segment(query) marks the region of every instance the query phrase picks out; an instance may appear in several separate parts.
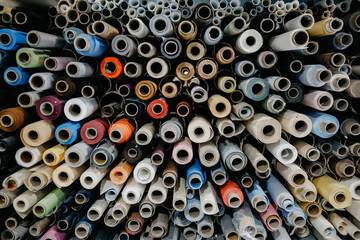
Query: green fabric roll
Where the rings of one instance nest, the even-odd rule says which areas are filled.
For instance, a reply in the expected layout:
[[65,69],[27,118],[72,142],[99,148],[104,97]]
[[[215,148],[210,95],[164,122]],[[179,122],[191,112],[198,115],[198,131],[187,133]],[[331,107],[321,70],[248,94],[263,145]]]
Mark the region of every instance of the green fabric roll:
[[69,194],[72,189],[71,185],[70,187],[62,188],[57,188],[52,191],[37,203],[33,206],[33,212],[35,216],[39,218],[43,218],[55,207]]
[[28,68],[35,68],[44,67],[44,62],[46,58],[50,57],[50,55],[48,55],[52,52],[48,50],[42,50],[30,48],[22,48],[16,52],[16,61],[19,67]]

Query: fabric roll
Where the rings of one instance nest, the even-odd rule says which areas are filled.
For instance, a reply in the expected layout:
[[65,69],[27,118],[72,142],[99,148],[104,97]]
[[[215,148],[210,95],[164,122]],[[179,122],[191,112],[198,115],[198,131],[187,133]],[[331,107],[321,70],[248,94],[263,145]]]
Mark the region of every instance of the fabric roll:
[[248,160],[246,156],[235,143],[228,141],[230,140],[226,140],[223,142],[219,142],[219,151],[221,155],[221,157],[224,163],[230,170],[235,171],[241,171],[247,164]]
[[141,184],[136,182],[133,176],[128,180],[128,181],[123,190],[121,194],[122,197],[125,203],[130,204],[135,204],[140,202],[144,193],[146,186],[147,185]]
[[138,162],[145,157],[145,152],[143,148],[141,147],[133,140],[134,141],[127,142],[127,143],[122,150],[122,155],[124,156],[125,160],[131,164],[134,164]]
[[85,214],[76,225],[75,230],[75,235],[77,238],[84,239],[90,236],[92,233],[95,227],[95,223],[97,222],[93,222],[88,219],[86,214]]
[[119,185],[118,185],[114,183],[110,180],[109,176],[106,176],[102,181],[100,185],[100,193],[101,195],[104,194],[107,201],[110,202],[114,201],[118,196],[123,187],[123,184]]
[[46,165],[47,164],[41,164],[31,169],[30,170],[30,174],[27,178],[24,183],[27,188],[31,191],[35,192],[40,190],[42,189],[52,182],[52,174],[55,169],[55,167],[51,167]]
[[40,146],[38,147],[33,147],[35,148],[29,147],[25,147],[19,148],[16,152],[15,157],[16,163],[20,166],[27,168],[31,167],[40,162],[43,158],[42,156],[46,149],[44,146]]
[[152,181],[148,191],[149,199],[149,200],[155,204],[160,204],[165,202],[167,198],[168,190],[162,183],[162,179],[160,176],[156,176],[153,181]]
[[0,129],[6,132],[13,132],[19,129],[20,128],[30,120],[30,114],[22,108],[21,107],[18,107],[14,108],[10,108],[0,111]]
[[271,197],[274,201],[276,205],[288,211],[292,211],[294,208],[294,199],[293,197],[288,191],[280,182],[280,181],[271,174],[269,179],[265,182],[266,187]]
[[238,185],[234,182],[230,180],[228,180],[226,184],[220,187],[220,191],[222,199],[225,205],[229,207],[230,208],[238,208],[242,204],[244,200],[244,196],[242,191]]
[[128,163],[125,159],[124,159],[120,161],[118,165],[117,165],[112,169],[110,173],[110,180],[116,184],[124,184],[129,177],[134,167]]
[[80,136],[81,123],[77,122],[73,122],[69,121],[58,126],[55,131],[55,136],[58,142],[64,145],[70,145],[74,143]]
[[112,142],[119,143],[123,143],[128,141],[134,132],[135,128],[134,124],[131,119],[124,118],[122,119],[121,119],[111,125],[108,130],[109,137]]
[[184,137],[181,139],[174,145],[172,153],[172,156],[175,162],[176,162],[179,164],[183,165],[187,164],[192,160],[193,156],[192,142],[191,141],[188,137]]
[[266,149],[281,163],[285,165],[288,165],[292,163],[297,159],[298,153],[295,147],[282,138],[280,138],[280,141],[275,143],[270,144],[266,144]]
[[15,198],[13,204],[15,211],[19,212],[24,213],[31,209],[34,205],[44,197],[52,190],[52,186],[48,186],[43,189],[36,192],[31,192],[33,191],[28,190],[24,192],[20,195]]
[[6,208],[12,205],[14,200],[15,199],[20,195],[26,190],[24,187],[21,187],[13,191],[8,190],[4,188],[0,190],[0,209]]
[[360,195],[358,190],[360,189],[360,179],[358,177],[354,176],[353,177],[341,180],[340,183],[346,186],[349,190],[353,199],[360,200]]
[[254,237],[256,232],[256,229],[254,217],[251,211],[249,204],[245,201],[244,204],[233,212],[233,217],[232,222],[234,226],[238,231],[240,236],[250,236]]
[[155,127],[153,122],[149,123],[147,123],[141,126],[135,134],[135,141],[140,145],[148,145],[152,140],[154,136],[155,132]]
[[51,223],[51,218],[47,217],[44,218],[36,222],[32,225],[30,226],[29,231],[30,235],[34,237],[38,237],[42,235]]
[[3,182],[2,183],[3,188],[7,189],[8,190],[13,191],[17,189],[22,186],[28,177],[31,173],[28,169],[23,168],[18,171],[5,178]]
[[177,142],[182,138],[183,132],[183,126],[178,118],[172,117],[170,120],[166,121],[160,125],[159,132],[161,139],[165,142],[169,143],[173,143]]
[[110,140],[106,139],[103,139],[99,144],[92,152],[90,156],[91,163],[95,165],[96,167],[101,168],[105,168],[111,165],[112,163],[117,157],[119,153],[115,144],[113,144]]
[[93,148],[85,143],[84,140],[73,145],[67,149],[65,153],[64,158],[67,164],[72,167],[79,167],[81,166],[90,159],[90,156],[93,150]]
[[160,213],[158,215],[151,224],[151,228],[149,236],[155,238],[161,238],[165,236],[168,232],[169,224],[168,218],[169,220],[169,216],[168,214]]
[[98,106],[97,100],[94,98],[89,98],[79,97],[77,98],[73,98],[69,100],[65,103],[64,109],[64,113],[67,118],[71,121],[77,122],[82,120],[88,117],[94,113],[97,110]]
[[225,184],[228,180],[228,174],[223,165],[221,161],[219,161],[216,165],[210,168],[210,172],[212,179],[216,185],[221,186]]
[[82,186],[86,189],[92,189],[96,187],[97,185],[108,172],[110,167],[98,168],[92,165],[86,170],[86,171],[81,174],[80,178],[80,182]]
[[190,166],[187,171],[187,182],[190,187],[194,189],[200,189],[202,185],[206,182],[206,172],[202,170],[202,168],[199,160],[197,159],[195,159],[194,165]]
[[136,165],[133,171],[133,175],[136,182],[143,184],[147,184],[151,182],[155,177],[156,172],[157,170],[157,166],[152,163],[150,159],[151,158],[145,158]]
[[260,141],[265,144],[268,144],[275,143],[279,141],[281,137],[281,128],[282,130],[280,123],[276,120],[264,114],[260,113],[253,115],[253,118],[245,123],[245,127],[254,137]]
[[58,144],[54,146],[50,148],[49,148],[43,152],[42,157],[45,164],[49,166],[55,166],[57,165],[64,160],[64,157],[67,147],[60,144]]
[[96,144],[101,141],[100,140],[104,138],[106,134],[109,127],[109,123],[103,119],[101,118],[97,118],[86,123],[81,127],[81,131],[80,132],[82,140],[86,143],[90,145]]
[[171,161],[168,161],[168,163],[162,174],[162,178],[163,184],[166,188],[172,188],[176,185],[178,178],[178,170],[176,165],[175,162]]
[[245,191],[246,195],[247,195],[250,202],[253,207],[254,208],[259,212],[264,212],[267,210],[270,203],[269,199],[266,195],[262,188],[260,186],[258,182],[256,181],[251,188],[247,189],[246,187]]
[[174,185],[173,198],[172,205],[176,211],[184,211],[187,201],[186,196],[186,192],[185,185],[186,187],[186,182],[184,178],[180,177],[175,186]]
[[133,212],[128,219],[125,225],[125,231],[131,235],[135,235],[141,232],[144,225],[144,220],[138,212]]
[[139,211],[141,216],[146,219],[147,218],[153,217],[155,215],[156,205],[151,202],[149,198],[149,195],[147,195],[142,201],[139,206]]
[[33,206],[32,210],[35,216],[39,218],[43,218],[58,204],[69,194],[72,189],[72,187],[68,187],[66,188],[56,188],[48,194],[42,199]]
[[217,164],[220,160],[220,153],[213,141],[208,141],[210,142],[200,143],[199,146],[199,159],[202,165],[203,165],[206,167],[211,167]]
[[58,167],[53,171],[52,176],[53,181],[57,187],[61,188],[70,186],[72,184],[77,180],[86,169],[88,165],[83,165],[79,167],[75,168],[70,166],[65,162]]
[[272,231],[277,231],[282,225],[282,221],[276,210],[273,205],[274,204],[269,204],[269,205],[268,209],[264,212],[260,212],[259,214],[265,225],[269,231],[274,232]]
[[219,207],[218,207],[216,198],[217,194],[215,190],[215,189],[211,183],[211,182],[208,181],[200,188],[199,193],[200,198],[201,206],[202,211],[207,215],[213,215],[219,213]]
[[209,121],[202,116],[194,116],[196,117],[192,118],[188,125],[188,135],[191,141],[197,143],[203,143],[209,141],[214,136],[214,132],[212,127]]
[[35,122],[28,125],[24,127],[21,131],[20,135],[21,139],[24,144],[29,146],[36,147],[41,145],[47,142],[53,138],[54,138],[55,134],[55,126],[49,121],[41,120],[36,122]]
[[112,215],[114,219],[120,221],[126,217],[130,208],[130,205],[126,203],[125,202],[122,197],[121,195],[115,203],[112,211]]
[[184,211],[184,216],[185,214],[186,219],[192,222],[196,222],[201,220],[204,216],[204,212],[201,209],[201,204],[200,200],[198,196],[193,197],[195,198],[189,199],[188,198],[187,204]]
[[44,120],[55,120],[63,116],[63,111],[66,100],[62,100],[57,96],[53,95],[50,95],[43,97],[38,101],[36,103],[36,109],[38,116]]
[[106,200],[104,196],[101,196],[91,205],[87,212],[87,216],[89,220],[94,222],[95,221],[99,220],[104,213],[107,208],[109,204]]

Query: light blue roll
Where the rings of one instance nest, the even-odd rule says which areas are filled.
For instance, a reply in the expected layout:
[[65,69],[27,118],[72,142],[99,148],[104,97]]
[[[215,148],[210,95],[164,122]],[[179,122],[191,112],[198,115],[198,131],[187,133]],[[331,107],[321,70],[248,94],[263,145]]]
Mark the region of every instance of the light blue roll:
[[172,221],[170,222],[169,223],[168,233],[161,239],[164,240],[178,240],[180,236],[180,230],[178,226],[176,226]]
[[90,160],[92,164],[99,168],[104,168],[110,165],[117,157],[119,153],[117,148],[115,144],[108,139],[104,139],[93,151],[90,156]]
[[202,170],[201,164],[199,160],[197,159],[195,159],[195,164],[188,168],[187,173],[187,182],[190,187],[194,189],[200,189],[202,185],[206,182],[206,172]]
[[294,198],[289,192],[272,173],[269,178],[265,183],[265,185],[271,197],[278,207],[282,208],[288,211],[293,211],[295,207],[294,202]]
[[18,67],[9,67],[5,70],[4,75],[4,79],[6,83],[12,86],[16,86],[21,85],[28,84],[31,74],[32,73],[27,72],[24,68]]
[[[258,215],[254,215],[255,225],[257,230],[257,234],[256,232],[255,237],[257,236],[258,232],[262,232],[261,233],[264,237],[264,239],[267,239],[267,231],[264,226],[262,222],[257,216]],[[257,239],[259,239],[258,237]]]
[[[92,233],[92,232],[95,227],[96,222],[94,222],[90,221],[87,217],[87,215],[86,213],[76,225],[75,229],[75,233],[76,237],[83,239],[85,239],[89,237]],[[88,229],[88,231],[87,231],[85,236],[83,236],[83,233],[80,235],[77,230],[80,227],[85,225]]]
[[325,138],[326,139],[331,137],[334,136],[339,129],[339,122],[337,118],[331,115],[322,112],[314,111],[310,111],[304,115],[308,116],[311,119],[312,123],[312,130],[311,132],[321,138]]
[[74,47],[77,52],[82,55],[92,57],[99,57],[103,55],[107,50],[108,45],[107,47],[106,41],[98,37],[89,35],[84,33],[82,33],[75,38],[74,43]]
[[324,66],[319,64],[315,64],[311,65],[303,65],[303,69],[302,70],[297,76],[299,81],[306,86],[315,87],[319,87],[324,86],[326,82],[330,80],[331,76],[331,72]]
[[228,174],[223,165],[222,161],[219,161],[218,163],[210,168],[210,174],[212,179],[216,185],[220,186],[225,184],[228,180]]
[[[254,178],[253,177],[254,181],[252,188],[245,188],[245,192],[248,197],[251,204],[253,208],[260,212],[265,212],[269,205],[269,200],[265,193],[259,184],[259,182]],[[260,199],[265,201],[266,205],[266,206],[261,205],[261,206],[258,204],[260,203],[255,200]]]
[[201,220],[204,216],[204,212],[201,209],[201,205],[200,200],[198,195],[197,194],[194,198],[190,199],[187,200],[187,204],[185,209],[184,212],[185,218],[191,222],[197,222]]
[[66,42],[70,44],[73,44],[76,37],[81,34],[84,33],[81,29],[74,27],[68,27],[70,28],[65,28],[62,33],[63,36]]
[[284,209],[280,208],[280,210],[285,218],[288,224],[295,227],[303,227],[306,223],[307,216],[305,212],[299,207],[297,203],[295,203],[295,207],[294,207],[293,211],[287,211]]
[[[349,148],[346,146],[336,141],[333,141],[332,144],[332,152],[338,159],[342,159],[346,158],[349,154]],[[341,148],[341,151],[338,150]]]
[[224,163],[227,167],[228,168],[233,171],[240,171],[245,168],[248,162],[248,161],[247,157],[235,143],[228,141],[230,140],[227,140],[219,142],[219,149],[221,156],[221,158]]
[[219,43],[220,43],[223,38],[223,33],[221,29],[217,26],[210,26],[210,27],[206,29],[204,35],[203,39],[206,44],[212,46],[210,45],[215,45]]
[[19,49],[25,46],[28,46],[26,38],[27,34],[28,33],[4,28],[0,30],[0,49],[8,51],[14,51]]
[[195,195],[196,191],[195,193],[195,189],[191,188],[188,184],[188,182],[186,182],[186,189],[185,187],[186,194],[186,198],[188,199],[192,199]]
[[74,143],[80,136],[81,123],[79,122],[75,122],[69,121],[58,126],[55,131],[55,136],[58,142],[64,145],[70,145]]
[[239,85],[239,89],[243,92],[245,96],[254,101],[260,101],[266,98],[269,93],[269,86],[267,82],[264,79],[258,78],[253,77],[245,80],[242,80]]
[[173,221],[176,226],[183,227],[189,226],[191,223],[191,221],[190,221],[185,217],[184,212],[175,211],[174,213],[173,220]]
[[237,75],[241,77],[247,78],[252,76],[259,70],[255,69],[255,65],[250,61],[248,60],[245,60],[235,63],[234,70]]

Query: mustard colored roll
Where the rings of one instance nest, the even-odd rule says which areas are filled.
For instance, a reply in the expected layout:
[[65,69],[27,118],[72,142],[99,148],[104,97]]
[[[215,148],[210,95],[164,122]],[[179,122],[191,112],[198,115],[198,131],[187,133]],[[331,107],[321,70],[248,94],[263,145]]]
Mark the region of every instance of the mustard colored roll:
[[334,179],[327,175],[322,176],[314,179],[313,182],[317,189],[319,194],[329,202],[334,208],[338,209],[342,209],[350,206],[351,205],[352,197],[350,192],[348,188],[344,185],[338,182]]
[[308,217],[313,217],[315,218],[321,215],[322,211],[322,209],[319,203],[315,202],[303,202],[299,203],[299,205],[304,211]]
[[323,20],[316,22],[311,29],[307,30],[308,33],[310,37],[322,37],[335,34],[337,32],[341,30],[343,26],[343,21],[341,20],[342,19],[329,17]]
[[58,144],[46,150],[43,154],[43,160],[46,165],[51,166],[55,166],[57,165],[64,160],[64,156],[66,151],[68,147],[60,144]]

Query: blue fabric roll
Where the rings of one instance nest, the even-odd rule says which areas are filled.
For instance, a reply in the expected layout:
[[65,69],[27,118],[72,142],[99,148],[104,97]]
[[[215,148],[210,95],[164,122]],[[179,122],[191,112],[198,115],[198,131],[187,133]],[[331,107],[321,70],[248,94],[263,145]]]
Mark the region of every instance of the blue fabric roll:
[[27,34],[28,33],[15,30],[7,29],[5,28],[0,30],[1,43],[0,44],[0,49],[8,51],[14,51],[19,49],[23,47],[28,45],[26,38]]
[[72,44],[74,43],[74,39],[79,35],[83,33],[84,33],[81,29],[74,27],[68,27],[70,28],[65,28],[62,33],[62,34],[64,38],[67,43]]
[[[241,77],[247,78],[252,76],[259,70],[255,69],[255,68],[254,64],[251,61],[247,60],[242,60],[244,61],[237,62],[235,65],[234,69],[235,73]],[[247,73],[243,72],[242,69],[244,64],[249,64],[253,66],[254,70],[253,72]]]
[[[339,129],[339,122],[337,118],[331,115],[322,112],[314,111],[310,111],[304,115],[308,116],[311,119],[312,123],[312,130],[311,132],[321,138],[325,138],[326,139],[331,137],[334,136]],[[335,128],[336,129],[331,130],[331,133],[330,133],[323,131],[325,122],[326,123],[330,123],[334,124]]]
[[79,213],[75,211],[71,211],[71,212],[61,220],[65,221],[68,224],[66,230],[70,230],[74,228],[77,221],[79,217]]
[[80,224],[84,224],[88,226],[89,230],[88,234],[84,239],[88,238],[92,233],[92,232],[95,227],[96,222],[94,222],[90,221],[87,217],[87,216],[86,212],[85,214],[78,223],[77,223],[75,228],[77,228]]
[[0,50],[0,69],[3,68],[8,64],[9,54],[5,51]]
[[299,102],[303,100],[304,92],[302,85],[297,83],[292,83],[290,87],[287,91],[283,92],[282,93],[282,94],[284,98],[287,103],[295,103]]
[[[349,154],[349,148],[342,144],[337,141],[333,141],[332,144],[332,152],[338,159],[342,159],[346,158]],[[347,149],[347,150],[346,154],[343,155],[339,154],[338,150],[339,148],[343,148]]]
[[[93,165],[99,168],[104,168],[110,165],[116,159],[118,155],[118,151],[115,144],[108,139],[103,139],[99,144],[93,151],[90,156],[90,160]],[[106,157],[106,159],[104,159],[96,160],[95,157],[97,152],[101,152],[105,155],[102,157]]]
[[[246,80],[242,80],[239,85],[239,89],[242,90],[245,96],[254,101],[260,101],[265,99],[269,93],[269,86],[267,82],[263,79],[254,77]],[[260,87],[261,85],[262,89],[260,91]]]
[[219,142],[219,151],[221,155],[221,158],[224,163],[227,167],[228,168],[233,171],[240,171],[245,168],[248,162],[247,156],[242,152],[238,145],[234,144],[236,143],[226,140],[224,141]]
[[271,197],[276,204],[277,205],[281,208],[283,208],[287,210],[288,211],[292,211],[294,208],[294,198],[289,192],[281,183],[278,179],[271,174],[269,178],[265,183],[265,185]]
[[185,218],[191,222],[197,222],[201,220],[204,216],[204,212],[201,209],[201,205],[200,200],[198,195],[197,194],[194,198],[190,199],[188,199],[187,204],[184,211]]
[[[24,70],[26,69],[19,67],[8,67],[4,72],[4,79],[6,83],[12,86],[16,86],[21,85],[28,84],[31,74],[28,72]],[[9,71],[16,72],[14,73],[10,75]],[[15,73],[16,73],[17,77],[16,79]],[[9,78],[10,76],[10,80]]]
[[90,45],[89,49],[84,51],[79,49],[75,46],[75,50],[80,54],[85,56],[94,57],[99,57],[104,54],[107,50],[108,46],[107,47],[106,41],[100,38],[95,36],[91,36],[87,34],[83,33],[79,35],[78,35],[75,40],[75,42],[77,38],[81,37],[88,40],[90,44]]
[[60,206],[59,211],[62,214],[66,214],[73,210],[71,210],[71,206],[72,206],[76,204],[75,201],[75,196],[76,192],[72,192],[66,199],[62,205]]
[[[171,37],[172,38],[166,38],[161,44],[161,48],[160,48],[162,55],[163,55],[168,59],[174,59],[179,57],[182,52],[182,45],[179,39]],[[170,41],[172,41],[176,43],[177,47],[178,47],[177,52],[174,53],[176,54],[170,55],[165,52],[165,44]]]
[[294,203],[295,207],[293,211],[287,211],[281,208],[279,208],[286,220],[289,224],[289,225],[294,226],[295,226],[295,225],[292,219],[292,215],[295,213],[300,213],[304,218],[306,223],[307,216],[305,212],[299,207],[297,203]]
[[[85,203],[91,202],[91,201],[93,197],[93,192],[90,190],[88,190],[84,188],[82,188],[82,189],[78,191],[75,195],[75,200],[77,200],[81,199],[82,200],[81,202],[77,201],[76,202],[78,203],[76,204],[82,205],[87,204]],[[82,197],[79,197],[80,196]]]
[[[75,122],[69,121],[58,126],[55,131],[55,136],[58,142],[64,145],[70,145],[74,143],[80,136],[81,123],[79,122]],[[64,141],[60,140],[58,135],[59,131],[63,129],[67,129],[70,133],[70,137],[68,140]]]
[[191,220],[190,222],[186,217],[185,219],[184,212],[175,211],[174,213],[173,220],[175,225],[181,227],[185,227],[190,225],[191,224]]
[[223,173],[223,174],[225,177],[224,182],[226,183],[228,180],[228,174],[223,165],[222,161],[219,161],[218,163],[210,168],[210,174],[213,181],[216,182],[215,179],[216,175],[215,174],[219,172]]
[[[195,164],[188,168],[187,173],[187,182],[190,187],[194,189],[198,189],[205,183],[206,179],[206,172],[202,170],[201,164],[199,160],[197,159],[195,159]],[[201,178],[201,182],[199,182],[191,181],[191,177],[195,174],[196,174]]]
[[259,197],[259,196],[264,198],[266,201],[267,207],[266,205],[266,209],[269,204],[269,200],[262,188],[260,186],[258,181],[254,179],[254,182],[252,188],[245,188],[245,192],[248,197],[251,204],[255,209],[254,201],[253,203],[254,198]]

